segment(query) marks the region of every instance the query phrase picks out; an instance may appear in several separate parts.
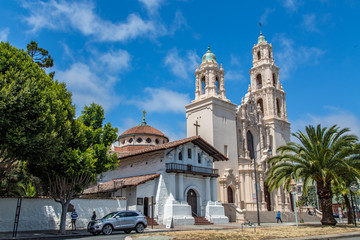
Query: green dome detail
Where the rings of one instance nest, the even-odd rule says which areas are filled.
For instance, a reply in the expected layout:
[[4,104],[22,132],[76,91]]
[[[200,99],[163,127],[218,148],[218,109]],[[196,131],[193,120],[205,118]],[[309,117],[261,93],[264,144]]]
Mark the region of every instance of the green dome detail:
[[208,46],[208,51],[203,55],[202,59],[202,63],[209,61],[213,61],[216,62],[216,58],[215,54],[213,54],[210,50],[210,46]]
[[260,35],[258,38],[258,44],[262,42],[266,43],[264,42],[266,42],[265,38],[261,32]]

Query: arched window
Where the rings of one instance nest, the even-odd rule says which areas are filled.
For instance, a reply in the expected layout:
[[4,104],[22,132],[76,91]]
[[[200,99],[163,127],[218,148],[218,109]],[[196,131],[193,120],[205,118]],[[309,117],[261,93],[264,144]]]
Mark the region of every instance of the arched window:
[[271,51],[270,50],[268,51],[269,57],[270,59],[271,57]]
[[133,141],[133,138],[131,138],[127,141],[130,143],[134,142]]
[[277,114],[280,118],[281,114],[280,101],[277,97],[276,102]]
[[273,86],[276,86],[276,74],[274,73],[272,74],[273,80]]
[[247,148],[249,152],[250,159],[254,159],[255,158],[254,149],[253,135],[252,134],[249,130],[247,133]]
[[159,144],[159,140],[157,138],[155,141],[156,144]]
[[261,52],[259,50],[257,53],[258,60],[262,59],[261,58]]
[[137,142],[140,143],[143,141],[142,138],[138,137],[140,138],[137,138]]
[[216,94],[219,94],[219,79],[217,75],[216,77],[216,82],[215,80],[216,90]]
[[199,152],[197,158],[198,156],[198,163],[201,164],[201,156]]
[[183,160],[182,152],[179,152],[178,157],[179,160]]
[[149,138],[147,138],[146,141],[147,143],[151,143],[151,139]]
[[201,80],[201,94],[205,94],[205,88],[206,84],[205,80],[205,76],[203,76]]
[[258,98],[257,105],[260,106],[260,109],[264,115],[263,99],[262,101],[261,97],[259,100]]
[[227,189],[228,203],[234,203],[233,191],[231,187],[229,186],[228,185]]
[[262,87],[262,78],[261,74],[258,74],[256,78],[257,89],[261,89]]

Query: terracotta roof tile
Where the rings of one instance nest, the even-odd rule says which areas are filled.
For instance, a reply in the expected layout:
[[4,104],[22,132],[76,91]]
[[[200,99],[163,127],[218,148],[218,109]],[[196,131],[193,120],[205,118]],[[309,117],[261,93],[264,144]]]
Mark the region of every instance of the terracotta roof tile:
[[121,188],[128,186],[136,186],[138,185],[154,179],[160,176],[160,174],[148,174],[150,175],[146,175],[130,177],[115,179],[112,180],[92,187],[84,190],[83,194],[90,194],[108,192],[113,192]]
[[130,152],[118,154],[118,158],[121,159],[146,153],[157,151],[164,150],[178,146],[188,142],[192,142],[200,147],[205,151],[217,161],[227,160],[229,159],[199,136],[194,136],[192,137],[191,137],[158,145]]
[[148,134],[161,136],[166,138],[167,139],[169,138],[160,131],[159,130],[152,127],[148,125],[140,125],[135,127],[134,127],[127,130],[118,137],[121,138],[122,136],[135,134],[139,135],[140,134],[144,134],[144,135]]

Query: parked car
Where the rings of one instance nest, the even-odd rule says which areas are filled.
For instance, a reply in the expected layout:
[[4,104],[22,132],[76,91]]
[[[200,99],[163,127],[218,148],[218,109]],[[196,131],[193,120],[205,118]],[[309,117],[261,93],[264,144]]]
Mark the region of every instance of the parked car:
[[108,214],[100,219],[90,221],[88,225],[87,231],[93,234],[93,235],[97,235],[101,233],[101,232],[106,235],[110,235],[114,231],[123,231],[126,233],[130,233],[133,229],[138,233],[142,233],[147,226],[146,217],[139,212],[135,211],[117,211]]

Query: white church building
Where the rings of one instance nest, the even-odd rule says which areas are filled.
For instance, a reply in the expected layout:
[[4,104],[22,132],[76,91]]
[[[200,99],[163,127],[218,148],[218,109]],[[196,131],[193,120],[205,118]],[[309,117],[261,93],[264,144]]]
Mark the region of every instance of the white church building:
[[175,225],[193,224],[204,219],[212,223],[225,223],[229,221],[243,221],[245,211],[256,211],[257,207],[256,195],[258,195],[259,211],[290,211],[290,197],[281,188],[270,193],[265,185],[266,171],[269,167],[267,161],[273,152],[280,146],[290,141],[290,124],[287,117],[285,94],[279,78],[279,69],[275,64],[273,56],[273,48],[261,33],[253,49],[253,66],[250,70],[250,85],[240,105],[235,104],[226,98],[224,71],[223,66],[218,64],[216,57],[208,48],[195,72],[195,99],[186,106],[187,138],[172,142],[160,131],[148,125],[145,120],[145,111],[142,124],[125,131],[119,138],[119,146],[114,146],[112,150],[117,153],[120,163],[117,169],[103,174],[101,184],[85,190],[84,194],[94,194],[102,196],[121,196],[127,198],[127,209],[138,210],[147,216],[152,217],[160,224],[166,224],[167,219],[173,218]]

